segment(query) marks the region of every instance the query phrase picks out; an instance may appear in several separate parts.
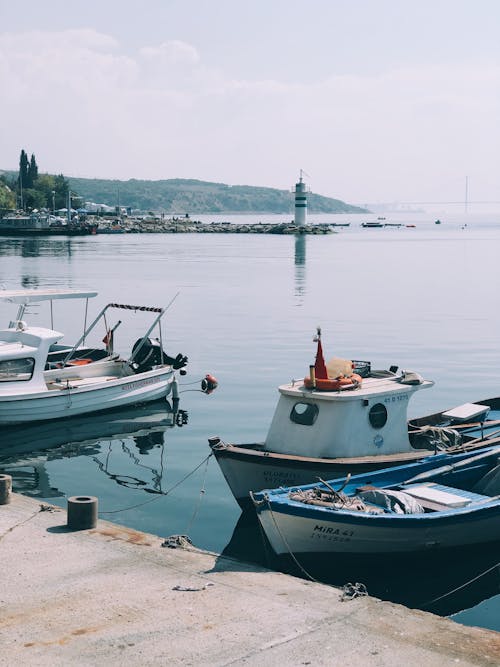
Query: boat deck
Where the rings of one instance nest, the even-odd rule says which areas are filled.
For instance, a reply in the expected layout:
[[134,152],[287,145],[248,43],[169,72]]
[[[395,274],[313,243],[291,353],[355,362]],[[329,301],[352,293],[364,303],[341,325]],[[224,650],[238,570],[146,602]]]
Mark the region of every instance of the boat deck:
[[76,389],[87,386],[90,386],[119,379],[119,376],[115,375],[108,375],[104,376],[100,376],[84,378],[77,378],[79,377],[72,378],[70,377],[59,380],[51,380],[46,383],[49,390],[57,390]]

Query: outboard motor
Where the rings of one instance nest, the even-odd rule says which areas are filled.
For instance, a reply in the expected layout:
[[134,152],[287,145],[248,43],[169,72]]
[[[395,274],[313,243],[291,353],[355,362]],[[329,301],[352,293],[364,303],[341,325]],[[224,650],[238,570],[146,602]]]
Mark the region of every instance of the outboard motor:
[[[166,354],[162,349],[159,340],[147,338],[144,340],[141,338],[134,343],[132,350],[132,354],[134,358],[133,366],[136,373],[143,372],[152,370],[153,366],[164,364],[171,364],[175,370],[183,368],[188,362],[188,358],[180,353],[174,358]],[[140,345],[140,349],[135,357],[134,353]]]

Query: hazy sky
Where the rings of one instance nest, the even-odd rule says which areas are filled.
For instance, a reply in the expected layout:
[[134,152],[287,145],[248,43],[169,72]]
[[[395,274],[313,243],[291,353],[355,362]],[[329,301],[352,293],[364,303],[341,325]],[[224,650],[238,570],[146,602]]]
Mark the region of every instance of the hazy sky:
[[467,176],[470,200],[500,201],[500,0],[489,0],[225,0],[23,0],[22,4],[0,0],[0,168],[17,168],[21,148],[36,155],[40,170],[72,176],[115,178],[191,178],[228,183],[290,188],[303,168],[312,191],[356,204],[398,201],[463,201]]

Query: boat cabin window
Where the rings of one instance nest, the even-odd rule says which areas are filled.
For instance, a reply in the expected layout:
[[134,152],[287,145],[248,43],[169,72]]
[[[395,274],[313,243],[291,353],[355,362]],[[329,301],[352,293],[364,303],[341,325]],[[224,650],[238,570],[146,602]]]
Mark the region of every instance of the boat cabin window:
[[298,424],[305,425],[311,425],[315,422],[319,412],[319,409],[317,405],[308,403],[303,403],[299,402],[294,405],[291,411],[290,416],[291,421]]
[[378,403],[373,405],[369,412],[369,420],[372,427],[378,429],[382,428],[386,424],[387,420],[387,409],[382,403]]
[[32,378],[35,362],[34,358],[22,358],[20,359],[15,359],[0,361],[0,382],[7,382],[28,381]]

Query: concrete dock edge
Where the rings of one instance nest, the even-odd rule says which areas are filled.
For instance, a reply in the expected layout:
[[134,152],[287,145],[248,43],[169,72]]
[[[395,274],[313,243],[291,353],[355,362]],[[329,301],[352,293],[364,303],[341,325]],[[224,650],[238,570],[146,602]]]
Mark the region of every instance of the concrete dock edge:
[[432,666],[500,665],[500,633],[461,625],[449,620],[366,596],[342,603],[340,590],[260,568],[193,548],[163,548],[163,539],[100,520],[94,529],[72,532],[66,525],[66,512],[13,493],[11,503],[0,507],[0,558],[3,565],[0,590],[0,618],[1,664],[46,665],[180,665],[243,665],[247,666],[302,665],[421,665]]

